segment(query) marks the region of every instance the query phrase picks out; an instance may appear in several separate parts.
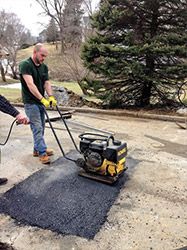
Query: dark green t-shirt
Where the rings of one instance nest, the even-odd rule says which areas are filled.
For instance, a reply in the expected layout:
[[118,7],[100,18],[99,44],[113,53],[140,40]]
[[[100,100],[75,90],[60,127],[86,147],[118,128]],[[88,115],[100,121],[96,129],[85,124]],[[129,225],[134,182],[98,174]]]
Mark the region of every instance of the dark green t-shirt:
[[33,79],[34,83],[37,87],[42,96],[44,96],[44,85],[45,81],[49,80],[48,72],[48,68],[46,64],[44,63],[38,66],[35,65],[31,57],[29,57],[22,61],[19,65],[20,79],[22,86],[22,99],[23,103],[36,104],[41,104],[39,100],[31,93],[22,75],[22,74],[31,75]]

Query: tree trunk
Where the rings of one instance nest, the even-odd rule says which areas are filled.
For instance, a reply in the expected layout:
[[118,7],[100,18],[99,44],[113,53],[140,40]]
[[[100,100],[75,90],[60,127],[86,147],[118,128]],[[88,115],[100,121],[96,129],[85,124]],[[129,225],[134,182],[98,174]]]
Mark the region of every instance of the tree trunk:
[[12,75],[13,79],[14,79],[18,80],[18,77],[14,69],[14,67],[11,67]]
[[58,50],[58,44],[57,39],[55,40],[56,50]]
[[64,38],[63,35],[62,30],[60,30],[60,34],[61,48],[61,53],[64,54],[65,50]]
[[77,81],[77,82],[81,89],[84,95],[89,95],[88,91],[84,88],[82,84],[82,79],[81,81]]
[[145,83],[143,88],[142,93],[141,99],[140,106],[143,107],[150,105],[151,89],[151,83]]
[[5,72],[3,66],[1,62],[0,64],[0,69],[1,73],[2,81],[6,82]]
[[[151,92],[152,86],[152,81],[148,81],[150,82],[145,82],[142,90],[142,94],[141,96],[140,103],[141,107],[144,107],[150,105]],[[146,66],[148,69],[147,74],[151,77],[153,73],[155,64],[154,61],[154,56],[150,55],[147,55],[146,58]]]

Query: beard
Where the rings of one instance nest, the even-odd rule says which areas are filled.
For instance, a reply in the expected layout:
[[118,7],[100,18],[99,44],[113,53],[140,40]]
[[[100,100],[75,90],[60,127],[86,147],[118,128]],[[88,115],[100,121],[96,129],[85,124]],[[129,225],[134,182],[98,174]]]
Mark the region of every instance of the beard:
[[41,62],[37,56],[35,56],[35,60],[37,64],[42,64],[44,62]]

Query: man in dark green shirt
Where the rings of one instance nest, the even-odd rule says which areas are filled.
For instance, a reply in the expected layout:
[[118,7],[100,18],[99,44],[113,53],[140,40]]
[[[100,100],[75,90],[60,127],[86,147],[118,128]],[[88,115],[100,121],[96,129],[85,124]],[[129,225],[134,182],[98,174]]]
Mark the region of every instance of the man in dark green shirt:
[[[30,57],[22,61],[19,66],[21,85],[22,83],[22,97],[26,113],[30,121],[30,125],[33,136],[34,141],[33,156],[39,156],[39,159],[45,164],[50,162],[50,158],[48,156],[53,154],[52,150],[47,149],[44,138],[45,120],[45,116],[44,109],[50,105],[54,106],[58,105],[52,94],[52,90],[48,74],[48,68],[44,61],[47,55],[47,51],[46,47],[42,44],[37,44],[34,48],[32,57]],[[45,90],[49,97],[49,100],[44,98],[44,94]]]

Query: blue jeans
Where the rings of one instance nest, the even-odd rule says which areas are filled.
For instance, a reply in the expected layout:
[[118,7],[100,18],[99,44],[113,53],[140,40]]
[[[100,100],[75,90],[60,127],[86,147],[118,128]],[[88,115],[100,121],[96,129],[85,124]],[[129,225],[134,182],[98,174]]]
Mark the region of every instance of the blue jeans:
[[46,108],[42,105],[32,104],[25,104],[24,106],[26,115],[28,116],[30,123],[30,127],[33,135],[34,145],[34,149],[33,147],[34,152],[37,152],[39,156],[47,154],[46,153],[47,148],[44,139],[45,121],[45,117],[44,108]]

